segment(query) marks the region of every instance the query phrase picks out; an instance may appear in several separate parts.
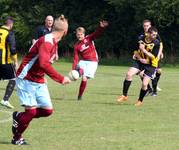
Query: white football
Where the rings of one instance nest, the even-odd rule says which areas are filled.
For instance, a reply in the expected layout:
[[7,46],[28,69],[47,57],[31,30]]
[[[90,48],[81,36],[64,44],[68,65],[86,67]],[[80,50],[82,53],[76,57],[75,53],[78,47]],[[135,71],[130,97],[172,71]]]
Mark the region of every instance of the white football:
[[78,71],[74,70],[71,70],[68,75],[71,81],[74,81],[78,79],[79,78],[79,74]]

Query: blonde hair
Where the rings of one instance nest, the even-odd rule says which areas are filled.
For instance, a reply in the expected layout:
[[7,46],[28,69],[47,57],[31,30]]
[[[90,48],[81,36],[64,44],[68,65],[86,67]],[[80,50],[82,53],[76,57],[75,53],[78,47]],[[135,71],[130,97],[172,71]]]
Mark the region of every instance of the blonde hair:
[[53,27],[53,29],[51,30],[56,31],[64,31],[68,30],[68,20],[64,17],[63,13],[62,15],[55,19]]
[[76,30],[76,32],[83,32],[85,35],[85,28],[83,27],[78,27]]

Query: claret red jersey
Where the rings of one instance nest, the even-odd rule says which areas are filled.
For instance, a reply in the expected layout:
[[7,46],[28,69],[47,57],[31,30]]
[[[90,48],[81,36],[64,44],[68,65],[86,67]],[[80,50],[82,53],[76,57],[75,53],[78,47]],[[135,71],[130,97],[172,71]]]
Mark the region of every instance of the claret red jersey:
[[52,60],[50,59],[53,59],[57,52],[58,44],[53,37],[54,36],[50,33],[38,39],[35,44],[33,44],[28,53],[23,59],[21,64],[16,74],[18,78],[29,80],[33,82],[41,83],[45,83],[44,76],[46,74],[51,77],[51,78],[57,82],[62,83],[64,77],[60,74],[53,68],[51,64]]
[[90,34],[86,36],[85,37],[82,41],[78,41],[74,46],[74,53],[72,69],[75,69],[76,65],[77,65],[79,60],[79,55],[81,58],[81,60],[92,61],[96,61],[97,63],[98,59],[98,55],[96,50],[95,45],[93,40],[97,38],[99,37],[97,36],[100,36],[104,29],[105,28],[99,27],[98,27],[96,31],[91,34]]

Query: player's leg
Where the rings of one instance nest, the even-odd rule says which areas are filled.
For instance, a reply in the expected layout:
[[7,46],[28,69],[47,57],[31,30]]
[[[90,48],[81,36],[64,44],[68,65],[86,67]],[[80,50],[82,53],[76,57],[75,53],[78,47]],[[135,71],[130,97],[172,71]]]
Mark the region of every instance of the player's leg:
[[157,96],[157,88],[158,82],[160,78],[161,74],[161,69],[159,68],[158,67],[155,78],[152,80],[152,84],[153,90],[152,96]]
[[133,76],[137,74],[140,70],[139,69],[134,67],[130,67],[126,75],[125,79],[123,83],[123,93],[121,97],[120,95],[117,99],[118,102],[122,102],[127,100],[128,96],[127,98],[128,94],[128,91],[132,81]]
[[161,65],[161,61],[158,62],[158,67],[156,76],[158,76],[157,79],[158,77],[157,81],[158,79],[157,84],[157,91],[162,91],[162,89],[160,88],[158,83],[160,79],[160,77],[162,73]]
[[148,89],[148,85],[151,79],[149,76],[145,75],[144,75],[142,83],[142,85],[139,96],[137,103],[136,102],[135,106],[139,106],[142,105],[143,101],[144,98],[146,94]]
[[135,106],[141,106],[143,102],[144,97],[146,94],[148,90],[148,87],[147,87],[151,79],[153,79],[154,76],[156,71],[156,68],[151,66],[145,65],[144,66],[144,77],[142,83],[142,85],[139,96],[137,103],[136,102]]
[[39,87],[37,93],[36,91],[37,106],[38,108],[36,110],[36,116],[34,118],[46,117],[50,116],[53,112],[53,108],[49,92],[46,84],[44,83],[45,84],[41,84]]
[[2,100],[1,101],[1,105],[5,106],[9,108],[15,108],[10,104],[9,99],[13,92],[15,85],[15,70],[12,64],[5,64],[7,65],[2,65],[3,69],[3,75],[2,73],[3,77],[1,78],[9,80],[8,84],[7,84],[4,96]]
[[78,100],[81,100],[82,98],[82,96],[86,88],[87,84],[87,82],[88,78],[85,76],[83,76],[82,79],[79,90],[78,96]]
[[23,139],[22,135],[24,132],[28,127],[33,118],[36,116],[36,107],[26,106],[25,107],[25,111],[23,112],[13,112],[13,124],[12,126],[13,138],[11,142],[13,144],[18,145],[22,145],[27,144],[25,140]]
[[79,64],[80,68],[84,69],[83,70],[83,74],[82,79],[79,90],[78,96],[78,100],[81,100],[85,90],[87,86],[87,80],[91,78],[94,78],[95,73],[97,69],[98,64],[97,62],[89,61],[80,61]]
[[25,140],[23,139],[22,135],[27,128],[30,123],[32,120],[36,115],[36,109],[37,105],[36,98],[36,91],[39,91],[27,80],[23,80],[18,78],[16,81],[17,89],[17,93],[19,97],[21,105],[24,106],[25,106],[25,111],[21,112],[16,112],[18,111],[13,112],[13,116],[12,114],[13,119],[13,123],[12,128],[13,138],[11,142],[13,144],[17,145],[21,145],[26,144]]
[[[150,85],[150,82],[147,87],[148,91],[147,90],[146,96],[147,96],[152,93],[153,90],[152,89]],[[144,74],[144,70],[139,73],[139,75],[142,82],[143,80]]]

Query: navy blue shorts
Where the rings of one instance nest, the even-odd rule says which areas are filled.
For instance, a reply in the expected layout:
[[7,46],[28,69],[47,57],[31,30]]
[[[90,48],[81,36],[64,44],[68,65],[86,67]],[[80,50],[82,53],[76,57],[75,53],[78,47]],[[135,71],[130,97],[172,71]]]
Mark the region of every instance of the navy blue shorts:
[[13,64],[0,64],[0,80],[3,80],[1,79],[6,80],[14,79],[16,77],[15,74],[15,69]]
[[142,64],[142,63],[138,61],[134,61],[133,65],[131,66],[138,69],[141,71],[145,70],[144,71],[144,75],[146,75],[150,77],[152,80],[155,76],[156,72],[156,67],[154,67],[149,64]]

